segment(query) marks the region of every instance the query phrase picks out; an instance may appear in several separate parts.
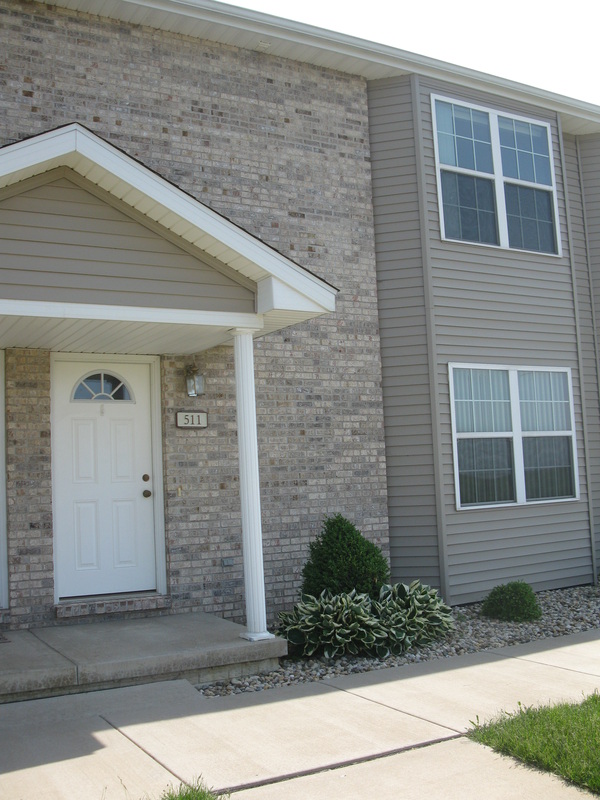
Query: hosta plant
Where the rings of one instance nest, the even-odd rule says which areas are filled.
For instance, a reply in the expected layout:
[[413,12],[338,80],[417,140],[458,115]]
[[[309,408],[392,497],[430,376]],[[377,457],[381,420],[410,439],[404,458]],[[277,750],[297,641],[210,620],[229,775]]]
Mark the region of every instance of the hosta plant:
[[370,597],[366,594],[354,591],[335,595],[326,589],[317,597],[305,595],[291,612],[283,612],[279,613],[280,625],[278,633],[288,639],[289,643],[304,656],[309,657],[319,652],[329,658],[345,654],[377,653],[378,647],[388,636],[372,612],[372,603]]
[[281,612],[279,634],[287,638],[292,648],[304,656],[322,654],[329,658],[346,654],[363,654],[383,658],[391,654],[399,654],[414,646],[421,646],[446,633],[452,626],[451,610],[438,595],[437,591],[414,580],[408,587],[404,584],[385,585],[381,588],[378,600],[372,601],[368,594],[355,592],[333,594],[326,589],[317,597],[305,595],[291,612]]
[[402,583],[391,585],[385,585],[381,588],[379,600],[375,605],[375,611],[381,623],[388,633],[388,644],[391,652],[397,654],[411,647],[420,647],[442,636],[454,626],[450,607],[446,605],[436,590],[416,580],[407,585]]

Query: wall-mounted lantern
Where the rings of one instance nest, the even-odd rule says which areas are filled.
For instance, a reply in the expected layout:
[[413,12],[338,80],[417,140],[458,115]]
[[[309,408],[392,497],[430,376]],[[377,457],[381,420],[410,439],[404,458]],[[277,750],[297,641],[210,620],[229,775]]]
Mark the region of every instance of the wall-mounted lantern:
[[186,388],[188,397],[196,397],[202,395],[204,392],[204,378],[199,372],[199,368],[194,365],[188,365],[185,370]]

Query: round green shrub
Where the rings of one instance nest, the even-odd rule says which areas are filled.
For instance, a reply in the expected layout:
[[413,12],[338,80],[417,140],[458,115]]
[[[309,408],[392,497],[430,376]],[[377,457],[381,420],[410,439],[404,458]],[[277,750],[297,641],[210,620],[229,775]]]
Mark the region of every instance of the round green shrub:
[[303,581],[301,590],[303,595],[318,597],[325,589],[334,594],[349,593],[353,590],[361,594],[367,594],[373,598],[377,597],[381,586],[389,580],[389,566],[380,548],[365,538],[354,525],[340,514],[325,518],[321,532],[314,541],[310,543],[310,554],[302,572]]
[[481,613],[484,616],[504,621],[519,622],[533,621],[538,619],[542,616],[542,612],[534,592],[530,585],[522,581],[516,581],[496,586],[483,601]]

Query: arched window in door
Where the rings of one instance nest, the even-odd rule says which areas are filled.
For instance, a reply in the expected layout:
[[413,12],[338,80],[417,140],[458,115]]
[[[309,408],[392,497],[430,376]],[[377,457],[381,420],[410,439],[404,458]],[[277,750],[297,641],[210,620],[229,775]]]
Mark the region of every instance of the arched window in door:
[[124,379],[111,373],[103,371],[99,372],[95,371],[89,373],[81,379],[75,387],[71,397],[71,401],[88,401],[109,402],[114,401],[135,402],[134,395]]

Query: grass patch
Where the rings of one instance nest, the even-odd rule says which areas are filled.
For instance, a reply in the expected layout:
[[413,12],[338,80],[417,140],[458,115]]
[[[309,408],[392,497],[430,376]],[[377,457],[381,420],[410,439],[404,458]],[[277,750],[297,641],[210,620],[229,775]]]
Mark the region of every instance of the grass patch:
[[231,795],[224,795],[216,794],[205,786],[200,780],[191,785],[181,784],[177,789],[170,787],[164,791],[159,800],[227,800]]
[[500,717],[488,723],[475,725],[467,734],[470,739],[488,746],[500,753],[514,757],[529,765],[554,773],[579,786],[600,795],[600,760],[598,756],[598,744],[600,740],[600,695],[595,692],[578,705],[565,703],[554,706],[534,708],[521,708],[513,714],[505,713]]

